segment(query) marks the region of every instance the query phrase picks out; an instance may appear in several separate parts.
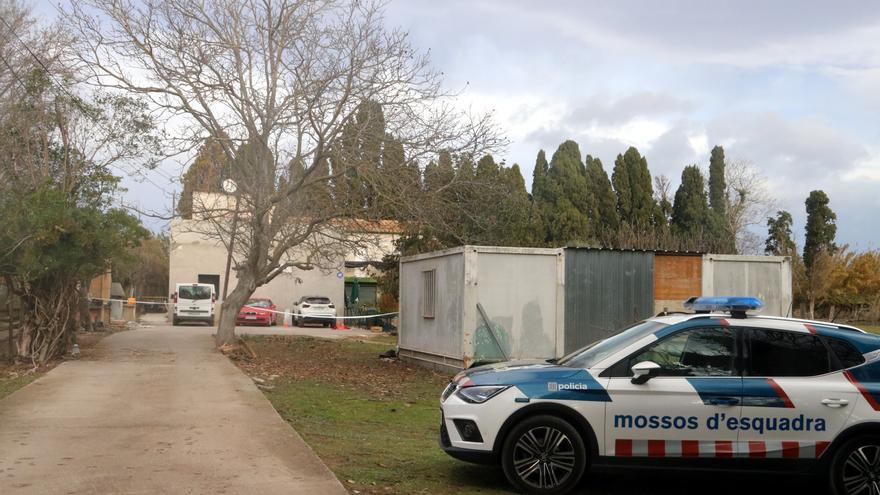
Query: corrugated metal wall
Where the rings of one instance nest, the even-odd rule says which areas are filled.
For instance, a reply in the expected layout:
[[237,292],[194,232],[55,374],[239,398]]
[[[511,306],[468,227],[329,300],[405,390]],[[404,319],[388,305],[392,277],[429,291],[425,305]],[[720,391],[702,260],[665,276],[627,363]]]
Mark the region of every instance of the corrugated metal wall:
[[622,328],[642,319],[652,316],[654,307],[654,254],[650,252],[640,252],[569,248],[565,252],[565,349],[566,353],[613,334]]

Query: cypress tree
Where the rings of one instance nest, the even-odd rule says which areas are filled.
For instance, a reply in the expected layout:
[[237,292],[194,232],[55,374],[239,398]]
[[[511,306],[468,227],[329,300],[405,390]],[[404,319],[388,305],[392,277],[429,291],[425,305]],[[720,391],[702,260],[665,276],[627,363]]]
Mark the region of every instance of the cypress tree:
[[586,175],[579,148],[576,142],[568,140],[561,144],[551,158],[546,185],[552,192],[555,207],[551,216],[546,217],[547,226],[551,231],[550,239],[551,243],[584,243],[590,240],[593,234],[587,214],[590,210],[590,197],[586,193]]
[[812,267],[816,256],[821,249],[825,249],[831,252],[837,250],[834,241],[836,234],[836,215],[829,206],[830,200],[824,191],[814,189],[809,195],[805,202],[807,217],[804,250],[804,263],[809,271]]
[[[534,234],[530,228],[530,222],[531,202],[525,186],[525,182],[518,165],[514,164],[511,168],[499,168],[499,181],[502,186],[502,196],[497,207],[497,214],[499,218],[499,224],[495,244],[515,246],[525,246],[534,244]],[[487,205],[487,212],[495,211],[492,205]]]
[[712,234],[713,221],[704,187],[704,178],[699,168],[695,165],[684,167],[681,183],[675,194],[671,221],[673,229],[680,235],[693,239],[702,239]]
[[475,177],[482,181],[495,181],[499,174],[499,167],[492,156],[487,154],[478,161],[475,172]]
[[792,230],[793,220],[792,215],[786,211],[778,211],[775,218],[771,217],[767,219],[768,232],[768,236],[765,241],[765,254],[772,255],[791,255],[794,251],[795,247]]
[[544,186],[549,168],[549,165],[546,159],[545,152],[542,148],[537,154],[535,166],[533,170],[532,193],[533,198],[543,198],[544,190]]
[[646,158],[641,155],[635,147],[631,147],[622,155],[618,155],[616,160],[612,179],[617,197],[617,204],[621,222],[627,224],[636,232],[644,232],[652,229],[658,216],[658,208],[653,196],[652,181]]
[[709,203],[713,211],[717,214],[722,217],[726,214],[727,200],[725,193],[726,188],[725,169],[726,169],[724,151],[721,146],[716,146],[711,150],[709,173]]
[[590,202],[593,207],[590,217],[593,224],[597,226],[597,234],[606,239],[617,232],[620,223],[612,184],[599,159],[588,155],[585,164],[586,169],[587,191],[591,198]]

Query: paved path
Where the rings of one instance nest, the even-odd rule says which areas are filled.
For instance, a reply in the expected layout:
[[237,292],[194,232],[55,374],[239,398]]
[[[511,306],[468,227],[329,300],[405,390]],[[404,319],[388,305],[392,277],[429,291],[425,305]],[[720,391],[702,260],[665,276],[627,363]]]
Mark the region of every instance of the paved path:
[[301,494],[318,495],[347,493],[339,482],[292,429],[278,415],[254,384],[224,357],[212,350],[211,327],[173,327],[162,325],[114,334],[101,342],[93,360],[64,363],[34,383],[0,401],[0,493],[6,495],[29,494]]

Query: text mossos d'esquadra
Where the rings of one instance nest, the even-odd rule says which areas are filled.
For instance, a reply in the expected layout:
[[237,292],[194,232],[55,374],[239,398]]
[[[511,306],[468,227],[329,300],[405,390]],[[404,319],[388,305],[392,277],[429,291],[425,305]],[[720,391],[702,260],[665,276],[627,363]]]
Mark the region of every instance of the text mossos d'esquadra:
[[[704,426],[708,430],[726,429],[731,430],[754,431],[760,434],[772,431],[814,431],[821,432],[826,430],[826,419],[809,417],[802,414],[792,417],[748,416],[729,416],[725,413],[717,413],[706,418]],[[695,416],[641,415],[615,415],[613,421],[614,428],[631,429],[697,430],[700,426],[700,419]]]

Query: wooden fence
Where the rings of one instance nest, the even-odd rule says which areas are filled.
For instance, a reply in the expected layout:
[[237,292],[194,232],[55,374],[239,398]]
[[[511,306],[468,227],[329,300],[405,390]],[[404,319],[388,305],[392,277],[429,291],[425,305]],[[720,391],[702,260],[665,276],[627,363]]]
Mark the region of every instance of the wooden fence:
[[23,314],[21,310],[21,302],[17,297],[9,295],[0,285],[0,356],[4,356],[11,360],[15,353],[15,339],[19,331]]

